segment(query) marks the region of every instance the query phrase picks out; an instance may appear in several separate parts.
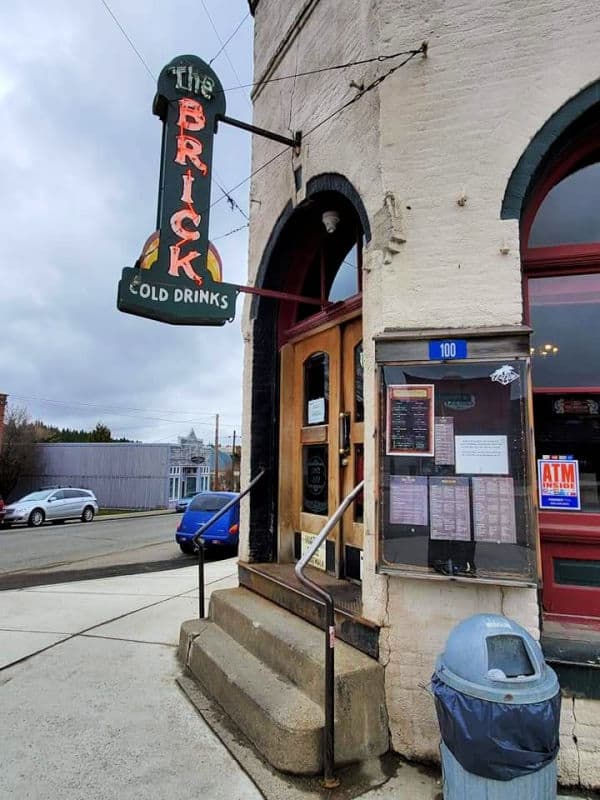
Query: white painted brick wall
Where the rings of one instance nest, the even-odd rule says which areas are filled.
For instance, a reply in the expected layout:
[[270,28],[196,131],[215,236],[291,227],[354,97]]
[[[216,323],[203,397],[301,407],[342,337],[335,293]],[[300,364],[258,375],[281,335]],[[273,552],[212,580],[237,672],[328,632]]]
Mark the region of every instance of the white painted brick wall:
[[[252,179],[249,278],[252,282],[272,227],[288,201],[298,202],[293,189],[293,165],[303,165],[304,181],[322,172],[340,172],[357,187],[373,224],[388,191],[396,195],[406,242],[390,264],[384,264],[383,249],[387,242],[377,225],[364,259],[365,430],[376,430],[373,336],[387,327],[449,327],[519,324],[522,319],[518,223],[499,219],[502,197],[512,170],[532,137],[561,105],[600,75],[600,15],[595,0],[496,0],[465,0],[443,3],[438,0],[321,0],[279,64],[278,76],[421,45],[429,40],[429,57],[415,60],[307,138],[297,161],[287,152]],[[367,616],[384,625],[381,638],[392,739],[395,749],[413,758],[437,758],[437,728],[431,699],[424,689],[449,630],[464,616],[482,611],[503,611],[537,634],[538,612],[535,591],[385,578],[375,573],[375,506],[367,503],[363,595]],[[268,84],[255,100],[254,123],[285,133],[299,128],[306,131],[353,95],[349,80],[367,82],[387,69],[387,63]],[[560,773],[564,783],[600,787],[600,702],[564,700]],[[307,0],[260,0],[255,29],[256,75],[264,68],[289,23]],[[253,170],[282,150],[280,145],[254,137]],[[365,447],[366,497],[375,497],[375,448]],[[245,369],[244,441],[250,442],[251,372]],[[253,341],[245,305],[246,366]],[[247,552],[243,525],[241,555]],[[465,206],[456,202],[464,193]]]

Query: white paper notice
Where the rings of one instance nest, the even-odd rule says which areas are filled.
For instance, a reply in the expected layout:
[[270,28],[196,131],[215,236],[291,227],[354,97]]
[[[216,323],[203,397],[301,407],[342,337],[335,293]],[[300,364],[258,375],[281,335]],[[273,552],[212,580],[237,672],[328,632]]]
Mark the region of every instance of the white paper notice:
[[[309,562],[310,565],[323,571],[326,571],[326,546],[324,541],[321,546],[317,550]],[[301,555],[304,556],[317,536],[303,532],[301,534]]]
[[435,439],[435,464],[440,465],[455,465],[454,440],[454,421],[452,417],[436,417],[434,425]]
[[472,490],[474,525],[474,537],[476,541],[513,544],[517,542],[514,491],[514,482],[512,477],[486,477],[472,477]]
[[428,479],[424,476],[390,476],[390,524],[417,526],[428,526]]
[[489,475],[508,475],[508,457],[507,436],[455,436],[455,446],[456,474]]
[[325,419],[325,398],[317,398],[319,399],[308,400],[308,405],[307,424],[317,424],[324,423]]

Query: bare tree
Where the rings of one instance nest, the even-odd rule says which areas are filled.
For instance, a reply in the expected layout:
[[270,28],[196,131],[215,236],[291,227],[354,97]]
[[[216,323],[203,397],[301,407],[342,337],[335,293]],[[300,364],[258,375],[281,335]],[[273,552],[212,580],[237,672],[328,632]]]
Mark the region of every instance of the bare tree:
[[36,443],[37,435],[36,426],[30,420],[25,409],[19,408],[11,408],[6,416],[2,445],[0,452],[0,493],[4,498],[8,498],[17,485],[20,478],[37,474],[37,452]]

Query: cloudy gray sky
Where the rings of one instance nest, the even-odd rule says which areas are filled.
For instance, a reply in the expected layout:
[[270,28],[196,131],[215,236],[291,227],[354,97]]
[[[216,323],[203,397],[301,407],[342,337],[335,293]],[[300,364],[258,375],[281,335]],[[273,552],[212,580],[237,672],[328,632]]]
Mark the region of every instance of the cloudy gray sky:
[[[100,0],[35,0],[31,3],[0,3],[0,100],[3,111],[0,157],[0,392],[9,393],[12,404],[27,408],[30,416],[54,425],[90,428],[100,419],[117,435],[148,441],[172,441],[193,426],[199,436],[212,437],[215,412],[220,412],[224,442],[240,427],[242,350],[239,323],[242,299],[238,299],[237,321],[220,328],[175,327],[120,313],[116,308],[116,290],[122,267],[132,265],[155,224],[161,123],[151,112],[155,84]],[[176,54],[193,53],[209,62],[221,47],[201,0],[106,0],[155,76]],[[249,89],[232,89],[252,80],[252,20],[249,16],[213,65],[227,91],[227,114],[250,121]],[[211,210],[210,235],[221,253],[226,282],[246,283],[247,228],[228,236],[223,235],[246,223],[242,215],[222,201]],[[221,186],[232,187],[248,176],[250,169],[250,136],[222,125],[215,140],[213,171]],[[246,0],[203,0],[224,43],[249,12]],[[247,183],[233,194],[243,211],[248,212]],[[222,194],[213,182],[212,201]]]

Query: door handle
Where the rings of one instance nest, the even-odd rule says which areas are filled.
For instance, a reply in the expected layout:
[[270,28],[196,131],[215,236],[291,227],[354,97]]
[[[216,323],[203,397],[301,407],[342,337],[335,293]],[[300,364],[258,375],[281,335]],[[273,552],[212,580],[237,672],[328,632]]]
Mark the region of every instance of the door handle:
[[340,462],[342,466],[347,466],[351,449],[350,442],[350,428],[351,420],[349,412],[341,412],[339,416],[339,450]]

